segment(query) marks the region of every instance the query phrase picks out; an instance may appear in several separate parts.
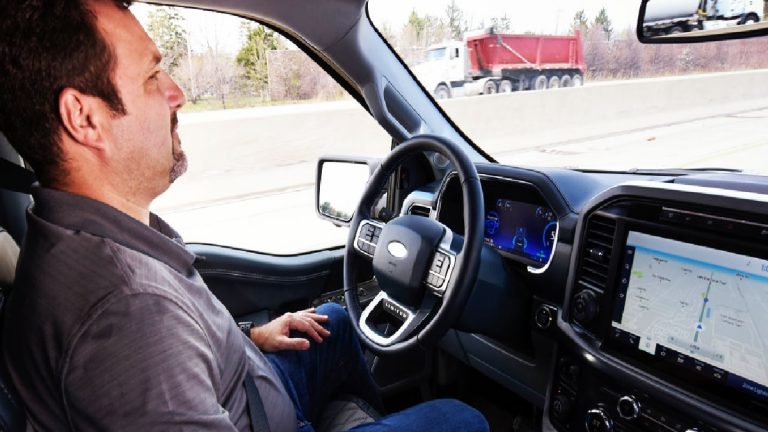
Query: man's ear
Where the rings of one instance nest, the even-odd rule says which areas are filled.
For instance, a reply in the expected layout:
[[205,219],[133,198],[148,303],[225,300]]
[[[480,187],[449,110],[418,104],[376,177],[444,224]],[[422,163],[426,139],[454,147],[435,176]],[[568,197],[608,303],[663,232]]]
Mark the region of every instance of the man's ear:
[[104,108],[99,98],[84,94],[72,88],[66,88],[59,94],[59,105],[60,117],[65,131],[72,139],[80,144],[88,147],[102,149],[105,144],[105,137]]

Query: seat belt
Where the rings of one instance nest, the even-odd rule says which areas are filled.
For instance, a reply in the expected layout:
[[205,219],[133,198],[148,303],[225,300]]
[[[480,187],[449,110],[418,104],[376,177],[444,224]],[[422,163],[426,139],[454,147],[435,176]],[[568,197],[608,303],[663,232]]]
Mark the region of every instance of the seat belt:
[[259,392],[252,375],[248,372],[246,372],[244,382],[251,425],[252,432],[270,432],[270,428],[268,422],[262,399]]
[[32,187],[37,181],[35,174],[31,171],[3,158],[0,157],[0,189],[3,189],[26,194],[31,194],[32,190]]

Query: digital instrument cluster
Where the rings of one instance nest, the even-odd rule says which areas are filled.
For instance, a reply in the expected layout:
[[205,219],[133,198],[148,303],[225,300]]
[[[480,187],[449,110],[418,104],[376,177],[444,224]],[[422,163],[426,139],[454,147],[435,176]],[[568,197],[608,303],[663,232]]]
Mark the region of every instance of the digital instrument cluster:
[[557,223],[555,215],[549,207],[542,205],[501,198],[495,198],[490,209],[486,203],[485,232],[485,243],[503,252],[521,256],[542,264],[548,262],[556,238],[557,230]]
[[[486,178],[482,182],[484,201],[484,237],[485,243],[507,257],[536,268],[542,268],[549,262],[557,237],[558,219],[551,207],[547,204],[538,190],[533,185],[523,182]],[[447,183],[441,195],[437,218],[458,234],[463,235],[463,209],[461,189],[453,177]]]

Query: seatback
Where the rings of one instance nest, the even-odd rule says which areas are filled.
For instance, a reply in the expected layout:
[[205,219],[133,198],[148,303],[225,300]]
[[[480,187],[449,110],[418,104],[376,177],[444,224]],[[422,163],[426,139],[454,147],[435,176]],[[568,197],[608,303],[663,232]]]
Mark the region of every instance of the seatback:
[[10,287],[14,280],[16,264],[18,259],[19,251],[19,247],[9,233],[4,228],[0,227],[0,287]]
[[[5,365],[4,356],[0,356],[0,431],[7,432],[15,432],[25,430],[26,421],[24,409],[19,396],[12,384]],[[19,247],[9,234],[0,226],[0,319],[3,318],[2,310],[4,309],[5,300],[14,279],[16,266],[19,254]]]
[[[19,243],[23,237],[26,228],[25,217],[25,210],[31,201],[28,188],[34,181],[34,175],[28,172],[19,166],[21,159],[0,132],[0,169],[0,348],[2,344],[2,325],[4,316],[3,312],[6,299],[15,277],[16,266],[19,256]],[[11,432],[24,431],[26,427],[26,418],[24,408],[20,398],[10,379],[5,363],[5,357],[0,352],[0,432]]]

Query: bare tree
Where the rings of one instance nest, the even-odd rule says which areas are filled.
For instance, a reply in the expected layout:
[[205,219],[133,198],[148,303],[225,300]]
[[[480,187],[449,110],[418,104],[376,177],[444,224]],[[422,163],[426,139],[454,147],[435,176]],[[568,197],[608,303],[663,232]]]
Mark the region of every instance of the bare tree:
[[465,22],[464,18],[464,14],[460,7],[457,5],[455,0],[451,0],[450,4],[446,8],[445,12],[446,20],[446,24],[451,37],[458,40],[461,39],[463,34],[466,29],[464,27]]
[[332,78],[304,53],[298,50],[275,50],[267,52],[269,80],[269,94],[271,100],[288,100],[292,101],[303,100],[336,100],[344,97],[347,93]]

